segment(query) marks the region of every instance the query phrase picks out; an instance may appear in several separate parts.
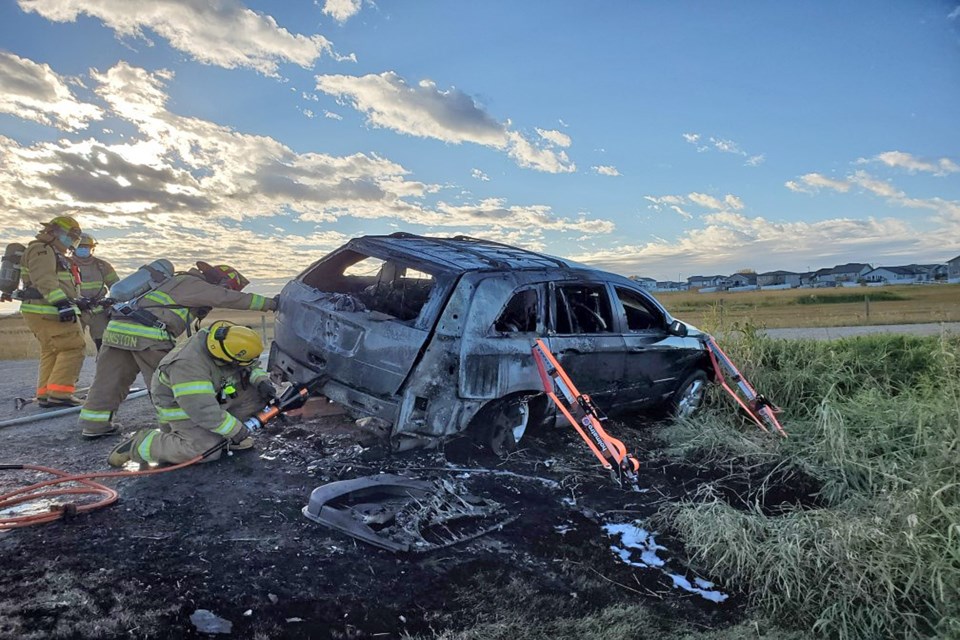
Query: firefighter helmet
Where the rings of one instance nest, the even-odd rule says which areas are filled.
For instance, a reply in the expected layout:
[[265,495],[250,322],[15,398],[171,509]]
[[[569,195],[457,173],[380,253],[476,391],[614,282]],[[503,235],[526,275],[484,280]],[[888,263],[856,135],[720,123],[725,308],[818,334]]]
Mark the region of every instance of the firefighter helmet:
[[78,246],[88,246],[92,248],[96,247],[97,242],[93,236],[87,233],[83,233],[80,238]]
[[219,265],[213,266],[205,262],[199,261],[196,263],[198,268],[203,274],[205,279],[212,284],[217,284],[236,291],[241,291],[249,282],[240,272],[228,265]]
[[225,320],[217,320],[209,327],[206,342],[207,349],[216,359],[244,366],[249,366],[257,361],[263,350],[263,344],[259,335],[254,331],[244,326],[237,325]]
[[77,248],[82,235],[82,231],[80,225],[73,217],[67,216],[57,216],[44,225],[44,230],[50,233],[68,248]]

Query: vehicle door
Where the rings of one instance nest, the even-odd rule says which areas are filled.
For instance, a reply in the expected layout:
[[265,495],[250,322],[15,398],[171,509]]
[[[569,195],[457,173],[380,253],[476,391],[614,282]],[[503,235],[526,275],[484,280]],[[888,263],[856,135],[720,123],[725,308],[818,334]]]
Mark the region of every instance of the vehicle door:
[[597,282],[554,282],[549,285],[548,345],[580,392],[590,395],[601,409],[610,410],[618,405],[617,393],[624,366],[624,339],[617,331],[609,291],[605,284]]
[[625,404],[640,406],[659,402],[664,395],[673,391],[689,364],[690,359],[683,339],[668,333],[666,317],[658,305],[642,292],[628,288],[614,285],[614,307],[621,327],[625,347],[624,372],[619,392]]

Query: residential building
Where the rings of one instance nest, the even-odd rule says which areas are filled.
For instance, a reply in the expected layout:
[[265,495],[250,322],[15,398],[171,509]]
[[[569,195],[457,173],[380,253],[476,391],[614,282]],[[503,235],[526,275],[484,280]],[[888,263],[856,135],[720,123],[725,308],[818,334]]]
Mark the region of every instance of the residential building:
[[959,256],[947,261],[947,281],[950,283],[960,283],[960,256]]
[[801,283],[801,274],[793,272],[780,270],[762,273],[757,275],[757,284],[762,287],[767,286],[787,285],[790,287],[798,287]]
[[648,291],[652,291],[656,289],[657,285],[657,281],[653,278],[638,276],[630,276],[630,279],[634,281],[642,288]]
[[917,265],[899,266],[879,267],[872,270],[863,275],[863,279],[868,283],[904,284],[908,284],[920,282],[928,282],[933,280],[930,265],[925,266]]

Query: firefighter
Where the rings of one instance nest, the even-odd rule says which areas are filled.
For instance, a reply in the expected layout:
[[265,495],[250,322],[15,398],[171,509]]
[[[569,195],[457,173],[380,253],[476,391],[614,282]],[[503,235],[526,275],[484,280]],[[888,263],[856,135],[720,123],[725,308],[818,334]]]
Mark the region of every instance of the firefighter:
[[[113,449],[108,458],[110,466],[121,467],[130,460],[142,463],[173,464],[184,462],[228,440],[230,449],[250,449],[254,443],[243,423],[276,396],[276,391],[266,372],[256,365],[264,347],[258,334],[251,329],[220,320],[191,337],[182,346],[162,359],[152,380],[151,393],[161,428],[142,430]],[[215,460],[221,453],[217,451],[205,460]]]
[[197,268],[171,276],[132,305],[115,305],[111,310],[110,320],[103,336],[103,343],[97,361],[95,377],[79,417],[82,436],[92,438],[119,433],[119,425],[114,424],[113,416],[140,371],[147,386],[151,384],[154,372],[160,362],[174,347],[176,338],[180,336],[194,319],[200,320],[213,308],[221,308],[272,311],[276,309],[276,300],[252,293],[240,292],[249,283],[238,271],[226,265],[212,266],[204,262],[197,262]]
[[75,397],[76,384],[84,359],[85,344],[81,327],[77,321],[79,310],[75,303],[78,296],[77,281],[66,253],[79,242],[82,232],[76,220],[69,216],[59,216],[44,225],[34,240],[27,245],[22,259],[21,276],[23,283],[22,302],[20,310],[25,323],[40,343],[41,352],[36,397],[39,406],[79,406],[83,402]]
[[102,344],[102,337],[109,320],[103,301],[108,297],[109,288],[119,280],[118,276],[110,263],[93,255],[97,243],[93,236],[83,233],[78,246],[74,249],[73,262],[80,273],[80,298],[78,302],[81,309],[80,321],[83,328],[88,330],[98,352]]

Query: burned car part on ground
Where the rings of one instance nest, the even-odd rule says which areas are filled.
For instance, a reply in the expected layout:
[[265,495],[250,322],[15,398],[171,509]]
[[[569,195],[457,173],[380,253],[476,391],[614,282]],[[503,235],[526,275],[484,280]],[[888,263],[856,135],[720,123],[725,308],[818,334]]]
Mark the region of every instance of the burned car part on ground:
[[433,481],[418,480],[390,474],[381,474],[326,484],[315,489],[302,512],[309,519],[378,547],[395,552],[427,552],[465,542],[499,529],[515,520],[499,503],[470,494],[457,482],[445,479]]
[[668,409],[680,413],[696,410],[712,368],[698,330],[676,320],[632,280],[566,260],[494,242],[465,237],[433,238],[397,233],[356,238],[318,261],[285,286],[281,294],[269,367],[287,380],[300,383],[322,374],[328,377],[320,391],[356,416],[375,416],[391,424],[391,442],[397,450],[434,445],[451,436],[465,432],[501,454],[515,448],[528,429],[554,423],[558,414],[545,395],[530,347],[541,338],[579,387],[610,415],[632,411]]

